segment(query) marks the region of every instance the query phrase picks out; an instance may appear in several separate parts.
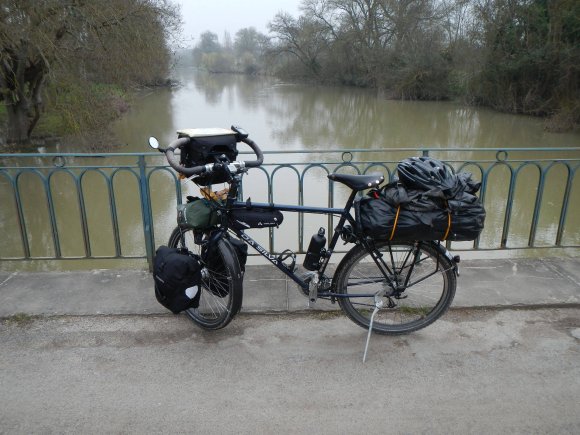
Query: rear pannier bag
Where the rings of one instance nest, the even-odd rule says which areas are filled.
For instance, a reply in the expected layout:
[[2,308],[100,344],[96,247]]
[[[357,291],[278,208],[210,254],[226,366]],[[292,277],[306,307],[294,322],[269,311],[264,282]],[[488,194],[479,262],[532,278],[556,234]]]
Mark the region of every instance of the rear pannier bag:
[[457,183],[461,185],[455,188],[455,197],[446,199],[437,188],[428,191],[408,188],[397,182],[391,183],[379,190],[373,190],[355,203],[356,220],[359,232],[366,236],[376,239],[384,239],[393,241],[438,240],[467,241],[476,239],[484,228],[485,211],[478,197],[474,195],[481,185],[471,181],[470,174],[462,173],[457,175]]
[[279,210],[275,210],[256,208],[241,208],[231,210],[229,215],[230,225],[233,229],[243,230],[253,228],[257,228],[278,227],[283,221],[283,215]]
[[159,303],[171,311],[175,314],[191,308],[197,308],[199,305],[200,294],[201,272],[202,267],[199,261],[199,257],[191,253],[185,249],[170,248],[166,246],[162,246],[157,249],[154,261],[154,268],[153,273],[155,285],[155,295]]

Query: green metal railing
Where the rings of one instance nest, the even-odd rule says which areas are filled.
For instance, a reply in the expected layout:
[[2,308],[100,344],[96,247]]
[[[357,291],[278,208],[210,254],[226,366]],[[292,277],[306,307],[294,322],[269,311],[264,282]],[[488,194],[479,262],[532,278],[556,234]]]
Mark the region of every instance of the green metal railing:
[[[5,242],[0,252],[0,261],[94,259],[146,259],[151,266],[156,244],[155,231],[163,222],[152,204],[160,198],[170,210],[182,201],[183,189],[180,181],[158,153],[116,153],[106,154],[60,153],[56,154],[0,154],[0,224]],[[266,152],[266,161],[279,160],[259,167],[258,174],[266,181],[259,183],[266,191],[268,201],[290,203],[277,197],[279,187],[295,186],[298,205],[305,204],[306,193],[314,188],[325,191],[318,196],[320,206],[340,207],[335,185],[321,176],[313,183],[309,178],[315,173],[327,174],[337,172],[365,173],[380,170],[389,178],[393,177],[397,161],[407,156],[430,155],[445,161],[457,171],[467,170],[483,183],[480,195],[488,211],[487,238],[467,243],[449,243],[453,249],[470,250],[493,250],[543,248],[580,248],[580,230],[576,216],[580,211],[580,181],[576,175],[580,161],[580,148],[435,149],[396,149],[384,149]],[[65,218],[78,221],[82,251],[69,255],[63,247],[63,237],[74,224],[62,224]],[[125,184],[132,184],[140,205],[139,209],[128,209],[137,221],[123,226],[118,211],[126,209],[133,193],[125,190]],[[99,224],[107,222],[113,247],[111,252],[99,253],[94,244],[109,236],[94,231],[95,221]],[[304,216],[298,216],[298,253],[304,253],[305,235]],[[69,212],[63,212],[57,207],[64,196],[73,202],[78,219],[72,219]],[[141,235],[132,241],[133,246],[129,248],[123,239],[128,227],[131,231],[136,227],[141,227]],[[102,200],[96,213],[88,211],[98,190]],[[526,242],[512,240],[515,233],[521,233],[524,226]],[[256,190],[246,179],[243,188],[244,194]],[[270,230],[269,245],[275,251],[274,232]],[[157,184],[152,179],[160,176],[170,179]],[[38,199],[32,205],[27,203],[26,198],[33,195]],[[306,161],[289,161],[297,155]],[[332,228],[333,218],[329,217],[328,228]],[[518,231],[514,230],[514,220],[518,223]],[[30,249],[33,240],[37,249]],[[36,216],[41,208],[43,217]]]

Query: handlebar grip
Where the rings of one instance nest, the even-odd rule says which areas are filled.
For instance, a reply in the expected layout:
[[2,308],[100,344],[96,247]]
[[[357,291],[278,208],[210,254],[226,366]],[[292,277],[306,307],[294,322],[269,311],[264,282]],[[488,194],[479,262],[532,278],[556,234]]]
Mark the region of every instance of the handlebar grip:
[[243,142],[247,144],[253,150],[257,157],[257,160],[249,161],[245,161],[246,168],[247,167],[259,167],[263,162],[264,157],[262,152],[258,145],[252,140],[247,137],[243,138],[241,138],[241,142]]
[[[206,165],[200,166],[196,166],[191,168],[187,168],[181,165],[178,158],[174,154],[175,149],[180,149],[189,144],[190,138],[188,137],[183,137],[172,142],[165,151],[166,158],[170,166],[178,172],[186,176],[199,175],[207,171]],[[247,161],[244,162],[246,167],[250,168],[255,167],[259,167],[263,162],[264,157],[262,152],[258,145],[252,140],[247,137],[239,137],[239,141],[246,143],[253,150],[257,157],[257,160]]]
[[170,166],[178,172],[182,174],[187,176],[198,175],[206,171],[204,166],[198,166],[191,168],[187,168],[181,165],[179,161],[174,154],[174,150],[179,148],[180,149],[184,146],[188,144],[191,139],[187,137],[183,137],[173,141],[165,151],[166,158]]

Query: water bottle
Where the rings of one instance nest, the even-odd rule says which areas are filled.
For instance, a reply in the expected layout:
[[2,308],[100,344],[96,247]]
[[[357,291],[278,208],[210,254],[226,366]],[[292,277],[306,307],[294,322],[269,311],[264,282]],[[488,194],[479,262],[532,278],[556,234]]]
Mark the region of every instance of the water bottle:
[[321,227],[318,232],[318,233],[312,236],[306,255],[304,261],[303,266],[308,270],[314,270],[318,269],[321,255],[322,251],[326,244],[325,230]]

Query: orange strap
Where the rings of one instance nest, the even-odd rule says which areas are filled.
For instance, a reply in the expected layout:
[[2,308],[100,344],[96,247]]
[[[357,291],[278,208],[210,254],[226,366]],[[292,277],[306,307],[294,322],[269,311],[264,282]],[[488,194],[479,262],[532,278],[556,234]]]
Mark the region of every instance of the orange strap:
[[[390,241],[392,240],[395,234],[396,229],[400,212],[400,206],[398,206],[398,207],[392,231],[389,240]],[[443,236],[442,241],[446,240],[449,234],[451,227],[451,214],[452,213],[448,212],[448,224],[444,237]]]
[[400,206],[399,204],[397,211],[393,227],[389,240],[390,241],[393,239],[398,221],[400,210]]
[[449,234],[451,226],[451,215],[449,211],[448,212],[448,226],[444,236],[442,240],[443,241],[445,241],[447,238]]

